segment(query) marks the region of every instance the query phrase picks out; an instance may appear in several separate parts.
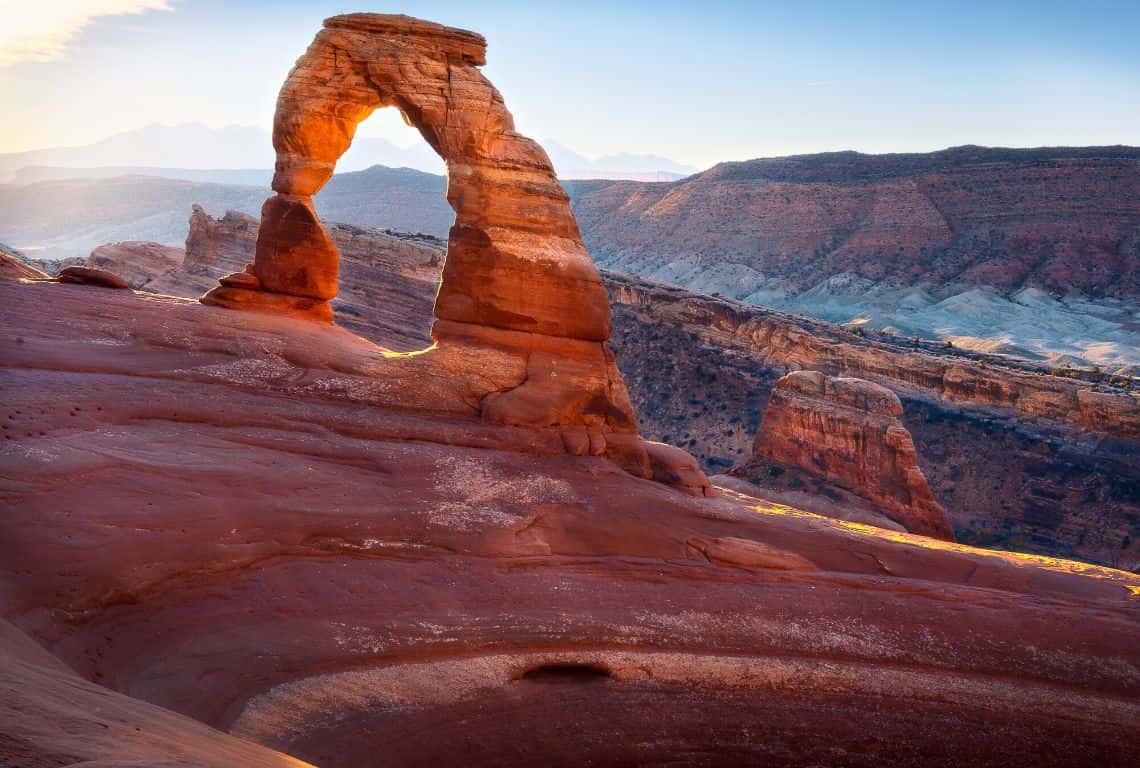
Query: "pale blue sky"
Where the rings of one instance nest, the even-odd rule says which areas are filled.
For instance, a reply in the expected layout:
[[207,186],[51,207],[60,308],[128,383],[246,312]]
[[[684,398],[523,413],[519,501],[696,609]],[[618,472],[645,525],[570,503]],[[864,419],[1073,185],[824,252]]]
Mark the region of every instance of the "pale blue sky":
[[[194,122],[269,126],[276,92],[292,63],[328,15],[353,11],[401,12],[481,32],[490,43],[486,73],[503,93],[521,131],[592,156],[622,151],[661,154],[702,168],[722,160],[850,148],[870,152],[930,150],[963,143],[1015,146],[1140,143],[1140,2],[1028,2],[747,2],[516,2],[433,0],[400,3],[335,0],[166,0],[172,10],[96,17],[48,61],[18,61],[0,67],[0,152],[89,142],[146,124]],[[15,0],[26,9],[78,1],[115,9],[136,2],[158,6],[161,0]],[[362,132],[408,143],[413,138],[392,119],[373,119]]]

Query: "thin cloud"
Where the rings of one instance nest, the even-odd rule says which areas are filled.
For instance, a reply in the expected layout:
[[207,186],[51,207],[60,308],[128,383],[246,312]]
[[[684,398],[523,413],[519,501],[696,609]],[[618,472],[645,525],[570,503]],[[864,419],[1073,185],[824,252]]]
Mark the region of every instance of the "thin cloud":
[[44,62],[59,59],[65,54],[68,44],[89,24],[98,17],[140,13],[150,10],[171,10],[169,0],[40,0],[36,3],[25,0],[0,0],[0,68],[21,62]]

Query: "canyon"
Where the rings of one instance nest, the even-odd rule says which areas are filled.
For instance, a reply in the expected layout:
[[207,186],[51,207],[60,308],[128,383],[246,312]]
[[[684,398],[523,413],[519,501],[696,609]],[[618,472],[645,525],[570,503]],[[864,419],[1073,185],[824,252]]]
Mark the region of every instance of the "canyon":
[[[814,488],[815,481],[788,473],[775,484],[769,473],[748,468],[769,396],[779,378],[792,370],[818,370],[834,376],[854,376],[888,387],[902,399],[902,423],[916,437],[919,467],[948,512],[958,540],[1113,565],[1129,570],[1140,566],[1140,404],[1129,379],[1072,371],[1070,377],[1004,358],[871,332],[858,333],[831,324],[603,271],[613,313],[612,347],[638,415],[640,431],[652,440],[677,444],[690,451],[717,482],[747,492],[738,482],[759,479],[768,497],[834,517],[884,523],[874,515],[851,516],[864,503],[857,497],[838,504],[826,494],[847,494],[847,488]],[[412,351],[430,343],[430,315],[446,244],[440,239],[326,222],[325,227],[341,252],[341,291],[332,304],[337,323],[368,339],[397,350]],[[258,220],[234,211],[216,220],[197,207],[191,213],[185,249],[169,249],[169,259],[154,258],[158,244],[118,243],[95,249],[87,264],[127,277],[134,288],[190,298],[202,294],[215,280],[253,260]]]
[[959,147],[927,154],[865,155],[849,152],[726,163],[672,184],[590,181],[568,183],[587,243],[601,267],[839,323],[853,323],[906,336],[948,340],[957,346],[1048,362],[1132,373],[1140,362],[1134,312],[1140,291],[1140,150],[1130,147],[1014,149]]
[[[545,150],[517,132],[502,96],[485,77],[486,41],[478,34],[403,16],[352,14],[329,18],[283,84],[274,121],[275,177],[260,218],[193,207],[184,249],[147,241],[109,243],[54,278],[0,255],[0,377],[6,396],[0,419],[0,760],[27,765],[440,765],[1067,765],[1133,766],[1140,757],[1140,580],[1122,569],[954,543],[935,502],[941,476],[919,484],[928,439],[952,454],[984,428],[1039,448],[1039,480],[1061,471],[1074,444],[1100,464],[1134,455],[1139,422],[1126,377],[1080,372],[1065,378],[1000,358],[872,334],[597,270]],[[450,167],[446,198],[456,216],[447,238],[323,222],[313,204],[363,119],[380,106],[397,107]],[[898,517],[890,525],[817,514],[705,476],[728,431],[751,447],[757,428],[706,429],[756,419],[767,409],[773,429],[735,463],[738,481],[765,454],[824,468],[830,480],[865,492],[886,478],[873,501]],[[706,397],[682,428],[702,431],[697,438],[654,440],[669,387]],[[1065,509],[1087,527],[1118,528],[1130,508],[1097,502]],[[791,447],[821,438],[830,453],[799,457]],[[1110,482],[1100,468],[1080,474],[1092,484]],[[963,434],[929,437],[945,423]],[[1001,469],[1017,482],[1016,457]]]

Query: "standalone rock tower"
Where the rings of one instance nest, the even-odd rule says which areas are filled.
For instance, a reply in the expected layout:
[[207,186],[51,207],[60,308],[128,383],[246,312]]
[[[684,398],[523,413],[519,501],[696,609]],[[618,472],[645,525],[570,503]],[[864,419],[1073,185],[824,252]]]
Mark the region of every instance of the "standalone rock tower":
[[945,511],[936,501],[918,464],[916,449],[911,436],[899,419],[903,411],[899,398],[892,391],[871,382],[854,378],[835,378],[816,371],[796,371],[783,376],[773,389],[754,447],[755,455],[839,482],[865,498],[911,532],[948,540],[955,538]]

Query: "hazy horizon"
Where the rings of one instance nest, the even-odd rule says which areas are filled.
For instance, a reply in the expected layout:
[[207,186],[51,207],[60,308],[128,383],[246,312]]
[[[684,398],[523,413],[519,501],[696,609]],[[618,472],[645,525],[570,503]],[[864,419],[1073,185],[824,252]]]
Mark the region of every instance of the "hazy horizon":
[[[1086,3],[925,4],[879,3],[870,11],[831,1],[795,4],[708,2],[696,9],[681,3],[578,3],[574,10],[513,2],[487,3],[477,8],[454,0],[409,3],[183,0],[47,0],[29,9],[0,4],[0,97],[19,118],[0,123],[0,153],[85,145],[150,124],[269,127],[277,92],[289,68],[327,16],[353,11],[401,12],[481,32],[489,42],[487,74],[504,93],[521,132],[561,144],[588,158],[624,153],[658,155],[698,169],[729,160],[848,150],[871,153],[932,151],[967,144],[1013,147],[1134,144],[1140,136],[1140,57],[1128,33],[1140,25],[1140,5],[1110,2]],[[421,139],[386,109],[362,125],[360,134],[408,147]]]

